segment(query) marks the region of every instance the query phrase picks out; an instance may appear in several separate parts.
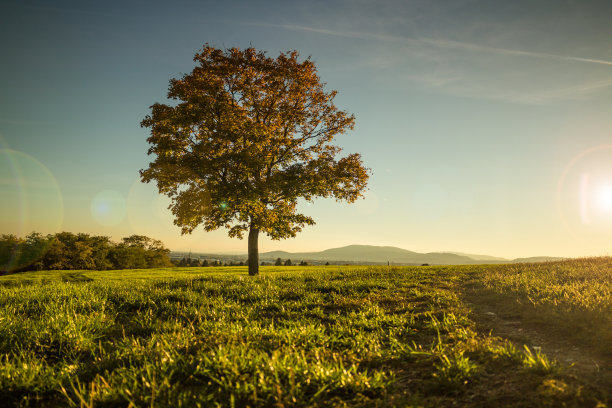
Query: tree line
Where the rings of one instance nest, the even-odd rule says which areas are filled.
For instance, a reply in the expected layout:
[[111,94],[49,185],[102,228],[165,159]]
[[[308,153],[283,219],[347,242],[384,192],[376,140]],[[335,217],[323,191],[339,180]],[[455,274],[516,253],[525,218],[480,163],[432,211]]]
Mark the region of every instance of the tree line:
[[48,270],[95,270],[152,268],[172,266],[170,259],[170,250],[166,248],[162,242],[142,235],[134,235],[124,238],[119,242],[113,242],[108,236],[90,236],[90,234],[65,232],[45,235],[36,232],[32,233],[23,238],[10,234],[0,234],[0,274],[25,271]]
[[[185,257],[181,259],[173,259],[172,262],[175,266],[182,267],[201,267],[232,266],[244,266],[249,264],[248,259],[245,261],[228,261],[222,262],[218,260],[209,261],[208,259],[201,260],[197,258]],[[262,266],[274,265],[275,266],[291,266],[295,265],[304,266],[308,266],[309,262],[303,261],[294,264],[290,258],[284,261],[278,257],[274,263],[266,262],[265,261],[261,262]],[[329,265],[328,261],[325,265]]]
[[195,258],[185,257],[179,260],[175,259],[171,260],[173,264],[178,267],[202,267],[233,266],[244,266],[246,262],[242,261],[229,261],[222,262],[218,260],[214,260],[210,261],[206,259],[202,260]]
[[[277,258],[274,264],[276,266],[290,266],[294,265],[291,260],[292,259],[287,259],[284,263],[280,257],[278,258]],[[309,264],[305,261],[302,261],[298,264],[301,266],[306,266]]]

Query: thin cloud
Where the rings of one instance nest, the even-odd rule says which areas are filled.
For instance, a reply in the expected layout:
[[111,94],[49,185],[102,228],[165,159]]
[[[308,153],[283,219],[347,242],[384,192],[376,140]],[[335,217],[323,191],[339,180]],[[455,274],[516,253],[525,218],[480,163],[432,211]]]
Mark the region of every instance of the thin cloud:
[[[325,29],[286,23],[284,24],[254,24],[260,26],[264,26],[331,36],[377,41],[409,47],[413,53],[417,53],[422,57],[410,60],[409,64],[401,58],[401,54],[393,53],[389,58],[365,57],[367,64],[379,64],[384,60],[386,65],[410,65],[410,71],[399,75],[405,80],[444,92],[470,98],[498,100],[531,105],[541,105],[566,100],[582,100],[604,89],[612,87],[612,80],[605,78],[596,79],[589,76],[572,77],[569,71],[555,71],[554,76],[541,70],[541,65],[523,66],[519,69],[506,69],[507,63],[488,58],[474,59],[478,55],[464,56],[468,59],[459,60],[439,51],[444,49],[478,54],[482,57],[494,55],[523,57],[535,62],[540,61],[564,61],[581,63],[586,67],[592,68],[612,65],[612,61],[600,59],[578,57],[487,46],[466,42],[434,39],[425,37],[407,37],[366,32]],[[477,72],[471,68],[475,64],[479,64],[480,68]],[[586,82],[584,78],[592,78]]]
[[563,88],[553,90],[546,94],[545,93],[541,94],[541,99],[545,100],[548,99],[557,99],[564,98],[566,99],[570,97],[577,98],[583,97],[601,89],[604,88],[612,87],[612,78],[611,80],[597,81],[586,83],[581,84],[574,86]]
[[533,105],[542,105],[556,102],[562,100],[584,100],[590,95],[606,88],[612,87],[612,80],[595,81],[573,85],[573,86],[537,90],[535,89],[530,90],[517,88],[511,86],[495,87],[488,84],[482,84],[472,78],[458,76],[451,79],[440,78],[434,73],[430,74],[408,76],[410,79],[416,82],[423,83],[433,88],[442,90],[448,93],[470,98],[496,100]]
[[372,33],[364,32],[344,31],[340,31],[289,24],[271,24],[257,23],[254,25],[282,28],[287,30],[300,31],[304,31],[327,35],[349,38],[370,39],[388,42],[415,44],[425,44],[441,48],[447,48],[498,54],[520,56],[578,62],[603,65],[612,65],[612,61],[592,58],[586,58],[553,54],[487,46],[471,43],[448,40],[442,40],[423,37],[414,38]]

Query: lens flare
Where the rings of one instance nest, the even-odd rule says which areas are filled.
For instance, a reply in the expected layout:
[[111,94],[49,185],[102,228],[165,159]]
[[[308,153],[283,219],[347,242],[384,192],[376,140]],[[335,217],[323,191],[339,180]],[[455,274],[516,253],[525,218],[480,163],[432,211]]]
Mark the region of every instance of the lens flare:
[[33,231],[44,233],[52,233],[61,231],[64,214],[63,197],[56,179],[46,166],[33,157],[25,153],[9,149],[0,149],[0,194],[2,198],[0,202],[0,211],[5,215],[0,221],[0,230],[4,233],[10,233],[19,236],[24,236]]
[[589,188],[589,173],[582,173],[581,177],[580,186],[580,218],[584,224],[590,224],[589,211],[589,196],[588,192]]
[[127,211],[126,202],[122,195],[118,192],[113,190],[105,190],[98,193],[92,200],[90,210],[95,221],[104,226],[115,226],[121,223],[125,217]]
[[596,204],[600,211],[608,214],[612,213],[612,185],[604,185],[599,187],[596,192],[595,197]]
[[612,230],[612,144],[592,147],[575,156],[565,167],[558,181],[556,198],[557,210],[561,222],[574,238],[593,244],[606,242]]

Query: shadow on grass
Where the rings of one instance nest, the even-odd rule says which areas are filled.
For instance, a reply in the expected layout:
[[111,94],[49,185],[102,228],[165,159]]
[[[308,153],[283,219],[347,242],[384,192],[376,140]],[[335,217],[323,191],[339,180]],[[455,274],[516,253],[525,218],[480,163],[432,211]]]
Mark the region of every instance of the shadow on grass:
[[61,276],[61,280],[64,282],[89,282],[93,281],[93,279],[84,275],[82,274],[84,273],[63,273]]
[[516,293],[501,293],[472,280],[461,287],[461,299],[471,311],[470,317],[476,324],[477,330],[482,333],[489,333],[510,340],[520,348],[524,345],[539,350],[570,366],[573,373],[579,377],[585,377],[599,385],[612,386],[612,354],[609,347],[612,340],[608,329],[604,324],[599,324],[600,316],[593,312],[542,304],[534,305],[527,296]]

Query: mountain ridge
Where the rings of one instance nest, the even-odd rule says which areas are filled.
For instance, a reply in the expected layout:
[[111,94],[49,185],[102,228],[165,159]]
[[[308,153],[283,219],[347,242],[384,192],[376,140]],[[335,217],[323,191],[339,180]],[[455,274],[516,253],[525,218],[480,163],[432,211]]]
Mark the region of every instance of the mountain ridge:
[[316,252],[299,252],[293,253],[285,251],[272,251],[260,253],[260,259],[279,258],[295,258],[296,260],[340,262],[357,262],[378,263],[411,264],[471,264],[479,261],[467,256],[450,253],[435,252],[427,253],[420,253],[396,247],[390,246],[356,245],[357,244],[341,247],[328,249]]
[[[510,259],[485,255],[479,255],[448,251],[438,252],[420,253],[392,246],[385,246],[363,245],[354,244],[341,247],[327,249],[322,251],[307,252],[270,251],[259,253],[260,261],[272,262],[279,258],[283,260],[290,259],[294,262],[307,261],[318,263],[328,262],[335,263],[395,264],[416,265],[428,264],[433,265],[491,264],[502,263],[521,263],[551,261],[563,259],[559,257],[548,257],[544,256]],[[226,257],[230,259],[246,258],[246,254],[242,255],[234,254],[230,255],[214,254],[194,254],[200,257]]]

